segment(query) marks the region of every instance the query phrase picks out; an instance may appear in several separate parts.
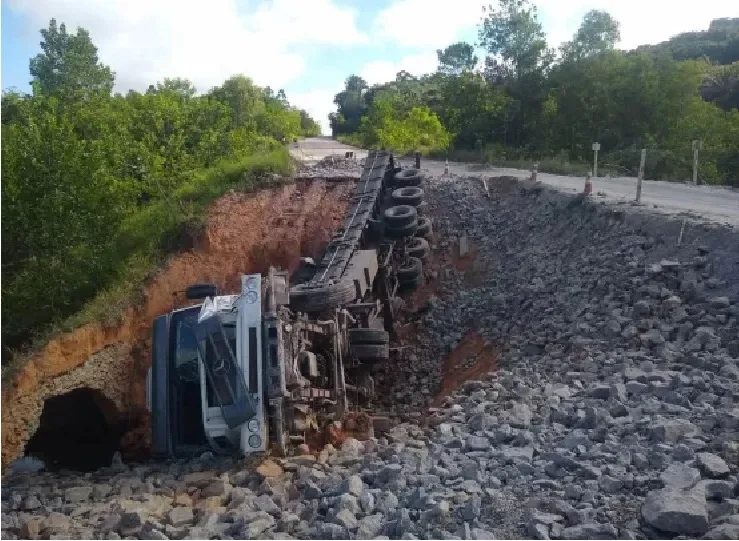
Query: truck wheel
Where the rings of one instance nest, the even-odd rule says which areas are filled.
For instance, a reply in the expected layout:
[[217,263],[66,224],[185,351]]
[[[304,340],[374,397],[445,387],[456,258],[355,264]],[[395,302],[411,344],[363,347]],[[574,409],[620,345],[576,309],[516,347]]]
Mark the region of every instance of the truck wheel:
[[359,328],[348,329],[348,338],[351,346],[364,344],[375,345],[389,344],[389,333],[382,329]]
[[395,175],[395,185],[399,187],[414,186],[418,186],[422,183],[423,177],[419,169],[412,168],[402,170]]
[[416,220],[408,225],[400,227],[389,227],[386,225],[384,234],[386,239],[393,240],[399,240],[404,238],[411,237],[415,234],[417,227],[418,221]]
[[406,262],[402,263],[397,270],[397,278],[400,283],[419,278],[422,276],[423,265],[421,260],[416,257],[408,257]]
[[409,293],[415,291],[421,284],[423,279],[421,275],[417,277],[412,279],[408,279],[405,281],[399,281],[398,286],[398,291],[401,293]]
[[420,217],[418,221],[418,226],[414,236],[421,237],[428,237],[432,232],[432,220],[428,217]]
[[387,171],[385,178],[386,186],[388,186],[393,185],[395,178],[395,176],[403,169],[400,167],[396,167],[391,170],[392,171]]
[[408,256],[417,258],[423,261],[427,258],[430,252],[430,247],[428,242],[426,239],[418,237],[414,237],[408,244],[406,247],[406,253]]
[[389,208],[384,211],[384,220],[386,229],[394,229],[406,226],[417,221],[417,213],[414,207],[407,205],[397,205]]
[[325,310],[337,307],[355,300],[357,293],[353,282],[344,280],[334,284],[318,287],[295,287],[290,290],[290,306],[294,311],[309,313],[321,312]]
[[423,202],[424,191],[420,188],[416,186],[410,186],[408,187],[400,188],[393,191],[391,196],[394,204],[399,205],[408,205],[417,208]]
[[386,344],[350,344],[349,352],[350,356],[354,357],[361,362],[370,364],[389,360],[389,344],[385,343]]
[[367,231],[372,239],[376,239],[379,240],[383,238],[385,229],[383,221],[372,218],[370,218],[367,223],[368,223]]

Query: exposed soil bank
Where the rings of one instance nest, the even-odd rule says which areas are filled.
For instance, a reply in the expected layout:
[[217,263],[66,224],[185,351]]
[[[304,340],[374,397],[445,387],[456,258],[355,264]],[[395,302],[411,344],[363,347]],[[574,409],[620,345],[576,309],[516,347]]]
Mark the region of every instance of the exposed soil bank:
[[206,231],[193,250],[175,256],[145,289],[142,305],[129,308],[117,327],[106,328],[98,324],[90,324],[54,339],[19,371],[12,384],[2,390],[2,467],[24,453],[24,447],[38,427],[45,400],[83,387],[98,391],[115,408],[107,414],[121,427],[124,458],[138,458],[146,452],[149,438],[148,417],[145,406],[145,376],[150,363],[150,329],[153,318],[172,309],[176,299],[172,294],[195,282],[214,282],[225,292],[236,292],[241,273],[266,272],[271,264],[294,271],[302,255],[317,257],[340,222],[353,189],[353,183],[328,183],[320,180],[304,181],[254,194],[230,193],[218,200],[209,210]]

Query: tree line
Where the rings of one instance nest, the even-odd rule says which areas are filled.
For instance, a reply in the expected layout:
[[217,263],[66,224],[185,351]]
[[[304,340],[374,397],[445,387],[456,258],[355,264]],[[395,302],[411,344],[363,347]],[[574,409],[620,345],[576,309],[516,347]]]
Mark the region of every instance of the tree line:
[[371,147],[385,147],[401,153],[416,150],[435,155],[500,162],[532,160],[547,162],[553,167],[592,161],[592,142],[600,142],[602,163],[621,174],[636,174],[641,148],[647,148],[647,176],[653,179],[686,180],[691,176],[692,160],[691,141],[702,140],[699,176],[702,182],[739,186],[739,19],[716,19],[707,31],[681,34],[662,44],[625,51],[615,49],[620,37],[620,25],[607,11],[589,10],[573,38],[555,49],[549,46],[535,7],[529,0],[500,0],[496,6],[484,7],[476,44],[459,42],[437,51],[438,70],[418,78],[402,70],[393,81],[371,86],[355,74],[347,78],[344,90],[335,96],[336,112],[330,115],[333,134],[341,139]]
[[250,78],[238,74],[200,96],[189,80],[176,78],[153,84],[144,92],[114,93],[115,73],[99,61],[97,51],[86,30],[79,28],[74,34],[52,19],[47,29],[42,30],[41,52],[30,61],[31,93],[8,91],[2,94],[2,332],[4,361],[9,350],[27,342],[37,331],[72,314],[110,284],[125,277],[128,268],[138,259],[144,269],[163,248],[175,248],[183,228],[197,222],[204,203],[246,178],[287,170],[290,163],[285,143],[299,137],[320,134],[320,127],[306,112],[290,105],[284,92],[256,86]]

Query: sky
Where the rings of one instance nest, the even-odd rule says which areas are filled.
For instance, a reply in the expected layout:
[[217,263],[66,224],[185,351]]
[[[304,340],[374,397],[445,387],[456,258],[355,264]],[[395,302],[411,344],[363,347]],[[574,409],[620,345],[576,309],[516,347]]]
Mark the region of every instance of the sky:
[[[307,110],[329,134],[327,114],[335,109],[333,98],[350,74],[359,74],[371,84],[392,80],[401,68],[417,76],[436,70],[436,50],[459,40],[475,42],[485,0],[207,0],[2,0],[1,23],[1,87],[29,91],[29,60],[40,51],[40,29],[47,27],[51,17],[65,23],[69,32],[79,27],[88,29],[102,61],[116,72],[116,91],[142,90],[166,77],[188,78],[203,93],[235,74],[248,74],[258,85],[284,89],[291,104]],[[534,0],[551,47],[571,38],[588,9],[605,9],[621,23],[621,48],[630,49],[639,45],[664,41],[676,33],[706,29],[713,18],[739,16],[739,0],[710,0],[700,3],[684,2],[681,7],[673,0]]]

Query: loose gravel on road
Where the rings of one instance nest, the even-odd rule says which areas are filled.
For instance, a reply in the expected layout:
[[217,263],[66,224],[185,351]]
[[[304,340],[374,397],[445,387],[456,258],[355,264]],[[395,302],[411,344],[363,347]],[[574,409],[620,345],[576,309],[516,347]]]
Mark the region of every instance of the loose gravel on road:
[[[382,406],[403,421],[369,442],[347,439],[339,449],[328,446],[317,455],[269,460],[256,467],[206,455],[197,460],[137,465],[117,464],[92,474],[17,473],[2,483],[2,537],[73,537],[173,539],[233,538],[288,539],[486,539],[505,538],[570,539],[739,538],[739,233],[727,228],[690,225],[677,248],[680,224],[665,217],[621,210],[512,179],[489,179],[489,198],[477,179],[435,176],[424,185],[435,233],[427,278],[435,287],[414,324],[417,334],[405,347]],[[472,332],[496,351],[496,367],[441,397],[437,391],[445,377],[443,360]],[[440,265],[454,258],[461,235],[475,248],[473,265]]]

